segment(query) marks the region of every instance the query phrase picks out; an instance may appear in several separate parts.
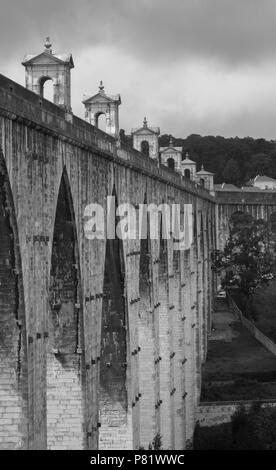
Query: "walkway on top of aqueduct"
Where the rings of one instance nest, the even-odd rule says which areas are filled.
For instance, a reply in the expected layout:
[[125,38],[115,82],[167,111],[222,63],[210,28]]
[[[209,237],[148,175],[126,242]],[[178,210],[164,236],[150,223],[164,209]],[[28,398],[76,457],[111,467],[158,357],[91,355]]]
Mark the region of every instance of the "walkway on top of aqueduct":
[[[196,408],[200,395],[201,364],[206,358],[207,335],[211,322],[213,284],[211,271],[210,254],[215,245],[215,200],[207,191],[123,144],[84,121],[0,75],[0,282],[0,447],[6,449],[73,449],[117,449],[146,447],[160,433],[164,449],[183,449],[192,440]],[[106,211],[107,195],[116,195],[117,203],[127,202],[136,206],[140,203],[192,203],[194,241],[188,251],[173,251],[172,240],[87,240],[84,235],[84,208],[91,202],[102,203]]]

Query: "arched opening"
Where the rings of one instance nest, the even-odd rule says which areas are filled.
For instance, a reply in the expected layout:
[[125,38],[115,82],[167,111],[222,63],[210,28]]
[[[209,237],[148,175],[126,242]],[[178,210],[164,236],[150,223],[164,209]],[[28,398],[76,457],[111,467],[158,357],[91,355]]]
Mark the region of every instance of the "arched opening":
[[172,170],[175,170],[175,160],[173,158],[169,158],[167,161],[167,163],[168,167]]
[[27,363],[26,330],[22,272],[15,212],[9,180],[3,155],[0,155],[0,411],[1,415],[0,424],[0,450],[28,449],[28,396]]
[[184,174],[184,176],[188,179],[192,178],[191,177],[191,173],[189,169],[185,169]]
[[143,222],[147,224],[147,238],[141,239],[140,250],[139,283],[139,296],[138,333],[138,343],[140,347],[139,358],[139,389],[141,393],[140,404],[140,445],[146,449],[153,440],[157,432],[156,427],[156,412],[155,405],[157,401],[156,363],[153,359],[149,362],[149,358],[154,358],[158,357],[155,337],[156,333],[156,325],[158,317],[158,312],[153,307],[151,249],[149,235],[149,217],[147,213]]
[[42,77],[40,80],[39,85],[40,83],[40,96],[48,100],[49,101],[54,102],[54,91],[53,80],[49,77]]
[[205,185],[205,180],[202,178],[200,178],[200,184],[203,188]]
[[148,141],[142,141],[141,144],[141,151],[144,155],[149,156],[149,145]]
[[101,112],[95,116],[95,126],[104,132],[106,132],[106,117],[105,113]]
[[65,169],[61,181],[57,203],[53,238],[49,295],[49,335],[47,359],[47,441],[49,449],[82,449],[86,448],[84,395],[85,385],[83,319],[82,301],[80,280],[79,257],[74,212],[67,174]]
[[[130,380],[129,337],[126,293],[125,288],[125,270],[122,240],[115,238],[106,240],[106,245],[101,325],[101,347],[99,392],[98,399],[100,428],[99,433],[99,449],[104,450],[121,450],[132,449],[132,415],[131,398],[128,393]],[[118,222],[116,217],[116,227]]]

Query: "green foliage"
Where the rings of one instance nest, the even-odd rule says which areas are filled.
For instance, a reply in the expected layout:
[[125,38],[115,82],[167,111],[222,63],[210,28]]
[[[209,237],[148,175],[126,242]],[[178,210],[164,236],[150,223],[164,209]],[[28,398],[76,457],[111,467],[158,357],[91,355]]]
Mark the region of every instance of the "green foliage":
[[[253,291],[262,284],[268,284],[269,281],[267,277],[271,272],[272,266],[271,257],[268,245],[268,231],[267,224],[262,220],[255,220],[246,214],[238,213],[232,222],[229,239],[227,241],[224,250],[217,250],[212,253],[212,265],[213,269],[216,273],[220,273],[224,272],[226,284],[237,285],[245,295],[248,300]],[[248,303],[247,307],[250,307]]]
[[[183,147],[183,155],[188,151],[192,159],[197,162],[199,168],[202,163],[206,169],[215,173],[215,182],[220,183],[224,182],[239,185],[244,185],[251,178],[259,174],[276,178],[276,143],[272,141],[268,141],[264,139],[254,139],[249,137],[241,138],[226,138],[219,136],[207,136],[203,137],[197,134],[193,134],[185,138],[174,138],[174,145]],[[166,146],[169,144],[170,136],[166,134],[161,136],[159,140],[160,146]]]
[[[152,442],[149,443],[148,450],[162,450],[162,439],[160,433],[157,433],[152,441]],[[140,447],[140,450],[144,450],[144,448],[142,447]]]
[[[224,182],[238,185],[245,185],[249,179],[259,174],[276,178],[276,142],[263,139],[254,139],[250,137],[240,138],[236,137],[232,138],[225,138],[221,136],[203,136],[196,134],[192,134],[186,138],[173,138],[174,145],[183,147],[183,159],[187,151],[197,164],[199,169],[202,164],[209,171],[215,174],[215,183],[220,183]],[[171,135],[165,134],[159,137],[159,143],[160,147],[165,147],[169,145]],[[120,138],[123,143],[132,146],[132,136],[126,135],[123,129],[120,132]]]
[[149,444],[149,450],[162,450],[162,439],[160,433],[157,433],[152,442],[152,443]]
[[194,449],[203,450],[276,450],[276,409],[267,407],[263,409],[260,402],[255,402],[247,412],[241,405],[232,417],[231,423],[222,424],[217,426],[207,427],[202,427],[196,426],[194,436]]
[[194,450],[232,450],[232,440],[231,425],[228,423],[215,426],[201,428],[197,422],[194,433]]
[[249,450],[276,450],[276,410],[269,408],[261,408],[260,403],[254,403],[248,412],[242,407],[239,408],[232,418],[232,426],[233,448],[238,450],[242,449]]

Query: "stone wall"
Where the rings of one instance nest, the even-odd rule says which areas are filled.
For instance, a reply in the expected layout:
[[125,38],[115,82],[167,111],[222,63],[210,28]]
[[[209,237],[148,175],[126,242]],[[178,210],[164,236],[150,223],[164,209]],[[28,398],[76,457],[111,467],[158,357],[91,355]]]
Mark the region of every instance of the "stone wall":
[[230,295],[231,294],[228,294],[229,304],[232,311],[240,322],[244,325],[249,332],[267,349],[273,354],[276,355],[276,344],[256,327],[251,321],[246,318],[238,307],[235,302]]
[[[113,138],[74,116],[68,121],[63,110],[0,75],[0,121],[1,167],[6,166],[6,178],[11,187],[11,214],[17,258],[18,285],[11,276],[9,288],[19,294],[19,316],[22,327],[20,354],[21,375],[16,374],[19,338],[13,301],[18,295],[11,296],[4,327],[11,339],[10,356],[3,339],[0,348],[8,358],[5,366],[0,371],[0,381],[9,380],[1,399],[2,407],[8,413],[8,391],[12,386],[18,407],[12,419],[5,415],[0,433],[11,433],[10,448],[42,449],[47,447],[72,448],[118,448],[123,441],[128,448],[137,449],[141,445],[146,446],[160,432],[164,448],[182,448],[192,436],[200,390],[201,365],[205,355],[206,320],[211,314],[207,296],[212,297],[212,279],[203,273],[210,272],[210,251],[215,245],[215,201],[207,191],[182,178],[132,149],[119,145]],[[137,207],[146,200],[150,203],[192,203],[196,237],[190,249],[179,253],[179,262],[174,261],[171,240],[165,241],[164,251],[160,252],[160,240],[151,240],[149,254],[149,293],[144,293],[140,273],[141,240],[124,240],[121,244],[120,253],[123,270],[120,305],[115,301],[114,290],[116,274],[112,271],[112,256],[106,264],[107,240],[88,240],[84,232],[84,208],[92,202],[99,202],[107,213],[107,197],[115,192],[118,204],[129,202]],[[69,201],[70,213],[59,209],[59,195],[64,177],[66,181],[66,197]],[[67,236],[71,239],[71,251],[67,253],[62,240]],[[120,380],[112,372],[122,364]],[[9,269],[4,254],[0,266]],[[58,420],[58,408],[67,419]],[[58,297],[50,302],[53,291]],[[202,248],[208,244],[208,252]]]
[[[253,405],[254,401],[234,401],[232,402],[201,402],[197,409],[196,416],[196,420],[201,427],[207,427],[219,425],[225,423],[230,422],[233,415],[238,409],[242,405],[245,409],[249,409]],[[270,400],[264,400],[261,404],[262,407],[276,407],[276,401]]]

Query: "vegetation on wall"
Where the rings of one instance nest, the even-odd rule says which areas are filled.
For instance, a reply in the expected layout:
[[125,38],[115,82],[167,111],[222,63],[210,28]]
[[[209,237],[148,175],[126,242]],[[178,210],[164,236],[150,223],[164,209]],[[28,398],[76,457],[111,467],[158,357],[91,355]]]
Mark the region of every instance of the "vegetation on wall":
[[210,427],[204,427],[196,426],[194,437],[194,449],[199,450],[276,450],[276,408],[262,408],[260,403],[255,402],[247,412],[242,405],[232,417],[232,422]]

